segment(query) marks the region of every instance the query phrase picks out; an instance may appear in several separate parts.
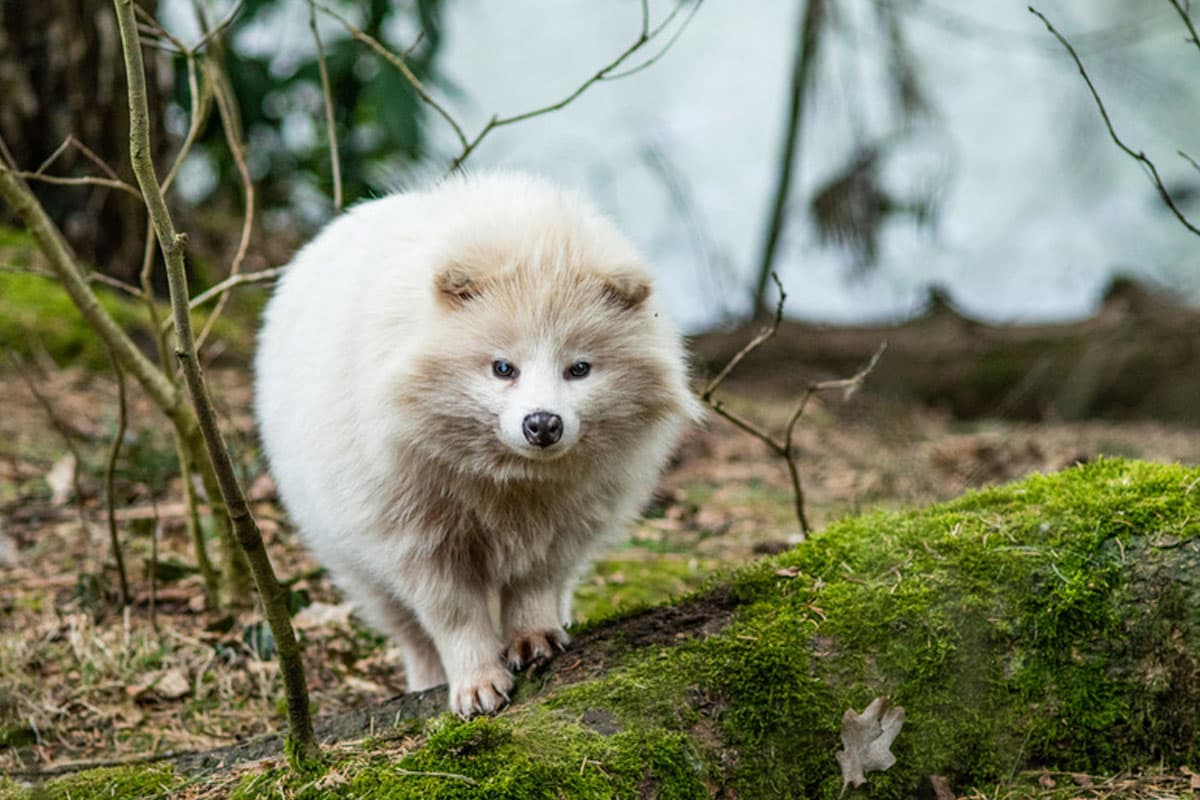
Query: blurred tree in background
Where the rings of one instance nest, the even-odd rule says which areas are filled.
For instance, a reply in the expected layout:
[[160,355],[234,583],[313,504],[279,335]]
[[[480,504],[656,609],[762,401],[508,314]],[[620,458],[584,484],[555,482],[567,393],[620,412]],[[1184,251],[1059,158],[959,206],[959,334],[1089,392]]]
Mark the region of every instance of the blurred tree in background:
[[[0,0],[0,132],[20,169],[36,171],[70,135],[85,145],[126,181],[133,180],[129,160],[126,84],[111,0]],[[34,190],[81,258],[107,273],[128,280],[135,276],[142,257],[145,216],[144,204],[131,194],[104,187],[77,187],[35,182]],[[161,63],[147,60],[149,101],[156,161],[164,154],[169,142],[161,135],[167,91],[162,80],[168,76]],[[78,148],[66,148],[45,173],[62,177],[98,173],[97,167]],[[143,8],[156,14],[158,0],[140,0]]]
[[[247,32],[255,28],[260,36],[307,18],[309,5],[301,0],[246,0],[224,40],[223,67],[237,100],[251,172],[263,210],[294,208],[302,213],[328,209],[332,193],[332,179],[317,50],[310,34],[304,39],[305,47],[282,50],[273,38],[270,47],[256,48]],[[318,3],[317,14],[333,100],[343,186],[347,204],[387,185],[402,168],[420,159],[424,151],[423,124],[427,108],[404,77],[322,11]],[[407,65],[421,82],[436,82],[435,63],[441,41],[442,0],[372,0],[364,3],[332,3],[331,8],[347,16],[359,30],[404,56]],[[215,173],[205,192],[191,200],[236,203],[238,177],[219,122],[211,119],[199,142],[197,153]],[[185,109],[190,103],[185,61],[175,60],[175,102]]]
[[[306,33],[310,5],[302,0],[244,0],[238,4],[182,0],[138,0],[149,16],[171,10],[195,16],[202,30],[216,30],[206,44],[206,57],[218,68],[205,73],[223,82],[236,100],[235,136],[244,143],[259,213],[288,208],[315,223],[331,211],[332,180],[317,46],[309,33],[300,47],[279,48],[279,31],[298,27]],[[70,134],[130,185],[125,83],[110,0],[0,0],[0,133],[20,169],[35,173]],[[329,75],[346,203],[389,184],[402,169],[420,159],[424,151],[423,123],[427,109],[405,78],[323,11],[316,8]],[[142,202],[130,193],[98,186],[70,186],[34,180],[33,187],[82,259],[107,274],[135,283],[144,251],[146,218]],[[181,182],[182,197],[205,212],[192,216],[192,234],[212,233],[214,241],[227,243],[243,216],[237,168],[216,113],[208,114]],[[440,43],[441,0],[372,0],[332,6],[364,33],[405,55],[406,63],[421,82],[436,82],[435,63]],[[146,54],[155,162],[164,163],[185,137],[192,104],[186,61],[164,37],[146,36],[158,46]],[[69,146],[46,169],[44,175],[64,178],[106,173],[77,146]],[[200,91],[210,99],[212,88],[204,85]]]

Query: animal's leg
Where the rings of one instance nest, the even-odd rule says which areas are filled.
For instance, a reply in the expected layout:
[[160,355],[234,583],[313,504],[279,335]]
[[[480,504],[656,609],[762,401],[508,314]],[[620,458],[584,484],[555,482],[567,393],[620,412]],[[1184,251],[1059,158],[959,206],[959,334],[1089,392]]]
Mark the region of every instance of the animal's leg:
[[514,678],[500,661],[501,644],[495,632],[490,614],[486,589],[454,583],[443,584],[430,582],[413,598],[412,607],[437,648],[448,679],[451,710],[463,716],[495,711],[507,702]]
[[521,669],[536,661],[548,659],[563,649],[570,640],[563,628],[562,603],[564,588],[561,582],[523,583],[518,582],[504,588],[501,595],[501,620],[506,643],[505,658],[512,669]]
[[439,655],[434,643],[419,622],[415,615],[389,592],[368,581],[358,580],[347,584],[346,591],[368,624],[393,638],[400,647],[405,665],[406,687],[409,692],[418,691],[446,683],[446,675]]

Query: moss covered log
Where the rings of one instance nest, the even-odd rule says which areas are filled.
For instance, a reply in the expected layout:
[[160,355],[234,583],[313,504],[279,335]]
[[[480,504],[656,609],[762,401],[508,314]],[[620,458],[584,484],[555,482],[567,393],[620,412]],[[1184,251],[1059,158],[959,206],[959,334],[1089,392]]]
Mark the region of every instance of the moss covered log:
[[[838,797],[843,785],[836,760],[842,712],[884,694],[906,709],[906,723],[893,747],[897,764],[846,795],[879,798],[931,797],[930,775],[944,776],[959,794],[1005,782],[1024,770],[1041,768],[1106,775],[1155,765],[1200,768],[1200,469],[1105,460],[912,512],[876,514],[843,521],[789,552],[722,578],[707,591],[667,608],[642,611],[579,631],[575,644],[545,670],[524,680],[512,707],[495,717],[462,722],[445,714],[373,728],[372,736],[329,750],[325,765],[310,774],[290,773],[279,758],[219,777],[181,765],[155,774],[140,797],[165,797],[187,785],[198,797],[409,798]],[[85,797],[85,774],[43,786],[49,797]],[[95,796],[102,796],[113,774],[100,774]]]

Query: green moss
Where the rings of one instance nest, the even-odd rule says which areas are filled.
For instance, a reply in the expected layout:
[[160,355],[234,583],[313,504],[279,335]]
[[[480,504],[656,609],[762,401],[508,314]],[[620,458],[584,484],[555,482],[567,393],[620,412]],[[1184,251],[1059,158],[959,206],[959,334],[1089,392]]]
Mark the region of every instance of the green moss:
[[157,765],[136,766],[94,769],[83,773],[53,779],[31,789],[24,789],[13,783],[0,782],[0,798],[7,800],[89,800],[103,798],[119,798],[123,800],[168,800],[185,781],[168,767]]
[[573,717],[536,704],[507,715],[463,721],[446,714],[428,723],[423,747],[399,759],[384,752],[350,765],[332,763],[322,775],[298,775],[279,768],[246,778],[230,795],[236,800],[282,795],[299,800],[329,800],[350,797],[390,800],[404,798],[484,798],[500,800],[553,800],[564,797],[613,798],[648,796],[683,800],[703,795],[702,766],[685,734],[666,731],[621,731],[607,736],[588,729]]
[[631,555],[627,558],[612,558],[597,562],[590,576],[580,583],[575,595],[575,617],[582,621],[596,621],[628,610],[665,602],[688,594],[705,584],[716,565],[712,560],[687,559]]
[[[870,777],[871,797],[909,797],[933,774],[949,775],[955,786],[986,785],[1026,766],[1110,772],[1157,762],[1192,763],[1200,756],[1197,667],[1200,650],[1200,560],[1194,548],[1200,533],[1200,471],[1107,460],[914,512],[872,515],[843,522],[778,558],[740,571],[732,584],[741,605],[723,635],[638,656],[605,678],[563,690],[546,702],[561,708],[609,707],[625,725],[691,729],[708,719],[720,730],[718,750],[736,752],[721,775],[744,797],[832,797],[842,789],[836,761],[841,713],[886,693],[906,709],[906,727],[896,743],[897,767]],[[1150,556],[1165,547],[1172,551],[1170,574]]]
[[[110,364],[106,349],[82,317],[67,292],[55,280],[30,273],[0,272],[0,347],[9,348],[24,356],[44,350],[60,364],[80,364],[90,369],[103,370]],[[151,352],[154,347],[145,306],[139,301],[98,285],[93,287],[101,304],[120,326]],[[247,336],[238,325],[223,317],[215,326],[214,335],[233,346],[235,352],[242,355],[248,352]],[[167,307],[160,303],[160,314],[167,316]],[[196,316],[197,325],[203,322],[203,317]]]
[[[32,274],[0,272],[0,343],[22,354],[29,354],[43,347],[59,363],[79,362],[94,369],[109,364],[106,351],[80,315],[67,293],[53,280]],[[127,330],[145,327],[145,314],[139,304],[97,286],[96,291],[102,305]]]

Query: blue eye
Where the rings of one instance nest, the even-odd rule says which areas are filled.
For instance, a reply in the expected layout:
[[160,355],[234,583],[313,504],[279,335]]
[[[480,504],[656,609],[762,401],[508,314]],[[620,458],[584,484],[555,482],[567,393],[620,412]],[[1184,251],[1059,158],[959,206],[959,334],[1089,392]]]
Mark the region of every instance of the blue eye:
[[571,365],[567,370],[567,376],[570,378],[582,378],[589,374],[591,368],[589,363],[584,361],[578,361]]
[[509,361],[502,360],[497,360],[492,363],[492,369],[495,376],[504,379],[510,379],[515,377],[517,370]]

